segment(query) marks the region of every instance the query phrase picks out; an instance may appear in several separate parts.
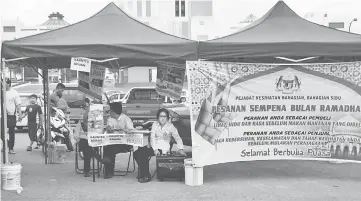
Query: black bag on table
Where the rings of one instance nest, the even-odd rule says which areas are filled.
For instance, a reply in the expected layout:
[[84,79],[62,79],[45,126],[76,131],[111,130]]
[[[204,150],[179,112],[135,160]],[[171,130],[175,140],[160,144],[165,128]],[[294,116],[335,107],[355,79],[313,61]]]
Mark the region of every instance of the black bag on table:
[[177,179],[181,181],[185,178],[184,159],[186,158],[185,156],[175,155],[163,155],[159,156],[156,156],[157,176],[158,180],[163,181],[167,178],[172,179]]

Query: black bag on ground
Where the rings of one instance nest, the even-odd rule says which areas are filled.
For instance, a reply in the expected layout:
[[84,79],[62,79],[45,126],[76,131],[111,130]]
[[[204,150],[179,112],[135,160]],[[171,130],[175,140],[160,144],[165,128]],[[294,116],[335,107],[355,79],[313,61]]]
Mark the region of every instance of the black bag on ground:
[[163,181],[168,178],[171,179],[178,179],[179,181],[183,180],[185,176],[184,163],[185,156],[169,155],[157,156],[156,158],[157,172],[157,176],[158,180]]

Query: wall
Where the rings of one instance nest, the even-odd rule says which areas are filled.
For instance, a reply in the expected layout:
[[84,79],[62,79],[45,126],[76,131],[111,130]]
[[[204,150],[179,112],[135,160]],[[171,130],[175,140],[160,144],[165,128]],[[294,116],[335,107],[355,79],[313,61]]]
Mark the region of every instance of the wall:
[[156,69],[156,67],[133,67],[128,69],[128,83],[149,83],[150,77],[149,69]]
[[[193,34],[193,27],[195,30],[195,32],[200,32],[197,28],[197,26],[192,26],[193,22],[192,21],[199,17],[203,17],[202,20],[204,21],[213,20],[213,0],[122,0],[118,0],[116,4],[120,7],[129,15],[144,23],[162,31],[176,36],[191,39],[197,39],[197,34]],[[185,16],[176,16],[175,5],[176,5],[175,1],[178,1],[180,6],[182,1],[186,2],[185,3]],[[201,31],[201,35],[205,34],[209,35],[210,31],[206,32]],[[210,22],[205,24],[211,24]],[[181,8],[179,5],[179,9]]]
[[[13,40],[33,35],[45,32],[50,30],[52,30],[42,26],[27,26],[22,22],[18,19],[3,19],[2,17],[1,22],[1,42],[8,40]],[[22,67],[21,68],[23,72],[20,72],[15,70],[11,70],[12,72],[11,76],[14,78],[23,79],[23,81],[26,81],[26,78],[31,77],[38,77],[39,83],[41,83],[41,79],[42,79],[33,69],[27,68],[24,71]],[[19,69],[18,66],[10,65],[8,65],[12,68],[16,68]],[[41,73],[41,70],[38,71]]]

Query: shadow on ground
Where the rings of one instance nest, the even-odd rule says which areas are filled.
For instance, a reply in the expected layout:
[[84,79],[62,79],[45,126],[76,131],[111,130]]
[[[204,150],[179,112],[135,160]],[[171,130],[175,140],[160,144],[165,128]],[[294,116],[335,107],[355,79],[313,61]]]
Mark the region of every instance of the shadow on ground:
[[[185,186],[184,182],[174,181],[168,181],[160,182],[156,180],[145,184],[139,184],[136,179],[137,171],[124,177],[115,177],[109,180],[99,179],[94,183],[91,178],[85,178],[81,175],[75,173],[74,153],[69,154],[67,164],[44,164],[44,158],[41,150],[34,150],[30,152],[25,151],[28,141],[27,134],[17,134],[16,148],[17,154],[10,156],[11,161],[21,163],[23,167],[22,174],[22,182],[23,192],[19,195],[11,191],[2,191],[2,200],[17,201],[39,201],[102,200],[113,201],[129,200],[146,201],[155,200],[159,201],[166,200],[188,201],[217,200],[263,200],[267,201],[292,200],[298,201],[311,200],[336,200],[359,201],[361,197],[360,185],[361,173],[361,165],[348,163],[344,164],[331,164],[327,162],[311,161],[263,161],[228,163],[215,165],[204,168],[204,185],[197,187]],[[120,153],[117,157],[117,168],[124,168],[128,157]],[[152,158],[151,165],[151,172],[155,171],[155,162]]]

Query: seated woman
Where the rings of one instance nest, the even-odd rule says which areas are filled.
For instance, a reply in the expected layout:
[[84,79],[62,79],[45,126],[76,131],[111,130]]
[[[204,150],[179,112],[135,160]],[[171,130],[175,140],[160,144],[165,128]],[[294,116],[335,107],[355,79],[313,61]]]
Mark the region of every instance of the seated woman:
[[[107,130],[107,133],[113,133],[116,131],[120,131],[120,133],[129,133],[129,134],[133,133],[134,128],[131,119],[122,113],[122,106],[121,102],[114,102],[109,104],[110,108],[110,117],[108,118],[106,130]],[[104,151],[102,163],[106,165],[104,166],[105,170],[104,179],[108,179],[112,177],[114,173],[115,163],[116,154],[119,153],[124,153],[129,152],[131,151],[133,147],[129,145],[119,144],[114,144],[116,145],[112,145],[104,146]]]
[[153,123],[151,133],[151,146],[140,147],[134,154],[135,159],[138,164],[140,171],[138,182],[143,183],[149,182],[151,179],[151,175],[149,171],[149,162],[148,158],[155,155],[158,156],[158,155],[167,154],[170,150],[170,142],[173,136],[176,142],[181,154],[185,155],[183,148],[183,144],[182,140],[179,135],[177,130],[172,123],[169,122],[170,114],[169,116],[169,111],[163,108],[163,109],[158,110],[157,115],[157,122]]
[[88,143],[88,135],[87,137],[88,131],[88,117],[90,106],[90,101],[87,97],[85,100],[85,106],[84,108],[85,110],[83,114],[83,121],[81,124],[82,131],[80,132],[79,139],[80,137],[79,144],[79,151],[82,152],[83,152],[84,159],[84,177],[90,177],[90,173],[89,175],[90,170],[90,166],[91,158],[94,157],[95,157],[99,162],[101,158],[94,150],[94,148],[90,147]]

